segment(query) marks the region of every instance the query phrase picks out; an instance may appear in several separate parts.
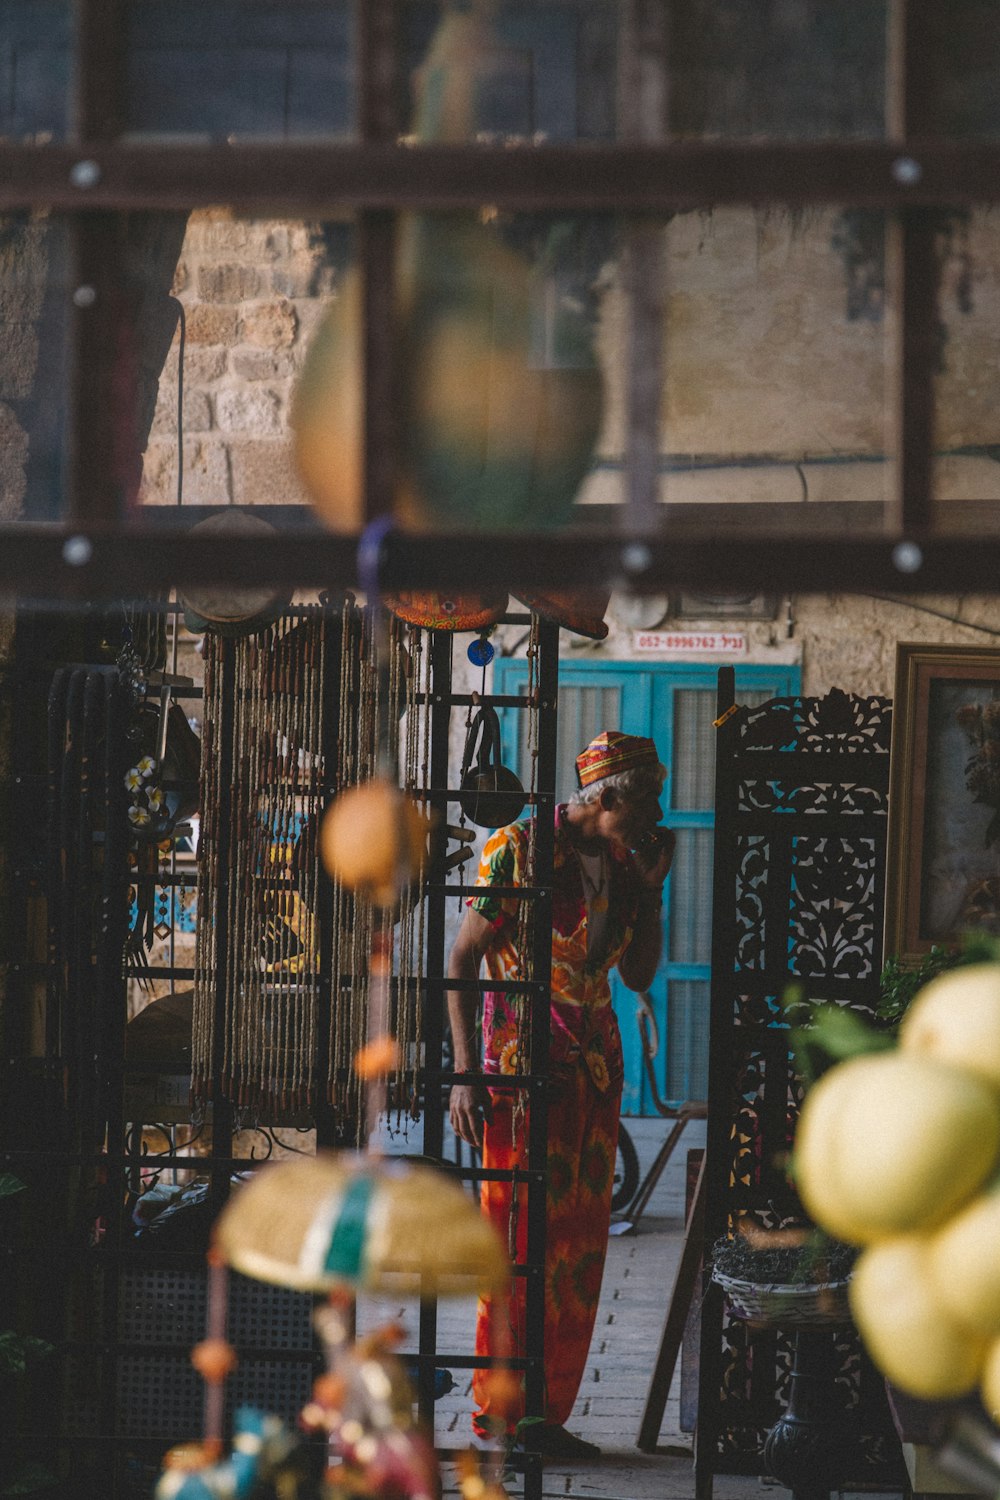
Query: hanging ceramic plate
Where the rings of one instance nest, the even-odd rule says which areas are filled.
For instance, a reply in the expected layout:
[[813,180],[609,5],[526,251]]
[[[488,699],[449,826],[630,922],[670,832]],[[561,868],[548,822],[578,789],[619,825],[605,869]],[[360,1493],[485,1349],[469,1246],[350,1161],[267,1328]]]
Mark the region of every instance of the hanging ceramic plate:
[[534,612],[578,634],[601,641],[607,637],[609,628],[604,618],[610,602],[610,590],[582,590],[514,595],[518,600]]
[[497,590],[482,594],[450,594],[435,591],[403,593],[383,596],[383,601],[388,609],[404,622],[432,630],[477,632],[495,624],[506,611],[508,602],[507,592]]
[[[290,592],[263,587],[239,589],[228,586],[197,585],[178,593],[185,608],[185,624],[195,634],[208,630],[229,637],[246,636],[269,625],[284,611],[290,600]],[[277,529],[245,509],[232,507],[195,525],[191,531],[192,537],[239,537],[264,538],[277,535]]]

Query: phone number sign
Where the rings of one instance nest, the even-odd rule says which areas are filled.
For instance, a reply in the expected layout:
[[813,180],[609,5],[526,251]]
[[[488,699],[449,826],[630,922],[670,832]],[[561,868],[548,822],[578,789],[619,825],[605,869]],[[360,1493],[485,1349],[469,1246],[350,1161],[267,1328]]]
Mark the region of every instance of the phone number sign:
[[655,653],[662,656],[743,656],[747,650],[747,635],[741,632],[638,631],[633,633],[633,644],[635,651],[643,653]]

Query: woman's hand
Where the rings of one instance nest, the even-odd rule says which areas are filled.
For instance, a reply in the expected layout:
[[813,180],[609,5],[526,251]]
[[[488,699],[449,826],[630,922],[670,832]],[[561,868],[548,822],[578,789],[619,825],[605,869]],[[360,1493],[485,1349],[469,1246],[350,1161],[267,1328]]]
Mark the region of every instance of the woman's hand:
[[484,1082],[473,1084],[454,1084],[451,1090],[449,1100],[449,1117],[452,1128],[457,1136],[468,1144],[478,1148],[482,1148],[483,1122],[492,1123],[492,1105],[488,1089]]
[[[676,836],[673,830],[659,825],[635,850],[635,862],[640,882],[643,886],[655,891],[659,891],[671,867],[676,845]],[[651,856],[655,856],[652,863],[649,863]]]

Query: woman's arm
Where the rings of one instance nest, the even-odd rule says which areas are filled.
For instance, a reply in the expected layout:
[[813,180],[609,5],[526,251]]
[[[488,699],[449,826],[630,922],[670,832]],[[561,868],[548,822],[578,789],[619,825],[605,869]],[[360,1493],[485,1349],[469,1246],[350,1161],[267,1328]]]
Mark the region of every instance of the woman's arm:
[[[448,1011],[452,1034],[456,1072],[480,1072],[482,1067],[477,1031],[480,996],[475,990],[462,989],[447,991]],[[482,959],[493,941],[494,928],[481,914],[469,907],[449,956],[447,978],[477,981]],[[449,1117],[456,1135],[469,1144],[479,1147],[482,1143],[482,1122],[491,1118],[491,1106],[488,1090],[484,1083],[454,1084],[450,1092]]]
[[635,925],[630,942],[618,961],[618,970],[621,978],[627,987],[636,992],[646,990],[652,984],[659,963],[662,944],[662,886],[672,862],[677,839],[672,830],[662,829],[659,857],[654,865],[646,869],[637,859],[637,871],[640,887]]

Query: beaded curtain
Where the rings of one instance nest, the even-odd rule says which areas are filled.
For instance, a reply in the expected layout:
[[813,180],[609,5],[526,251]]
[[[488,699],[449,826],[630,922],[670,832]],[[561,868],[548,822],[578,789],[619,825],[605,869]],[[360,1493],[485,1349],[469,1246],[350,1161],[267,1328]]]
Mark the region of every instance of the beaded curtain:
[[[404,626],[392,618],[388,632],[389,672],[380,676],[370,612],[348,595],[337,611],[321,605],[296,607],[258,633],[234,640],[210,633],[205,640],[205,683],[194,1005],[192,1091],[196,1106],[211,1099],[217,1028],[221,1062],[217,1087],[235,1108],[237,1128],[303,1115],[322,1097],[334,1105],[340,1126],[361,1125],[361,1088],[352,1060],[367,1038],[369,957],[375,935],[396,939],[396,1030],[405,1067],[388,1096],[397,1107],[415,1094],[424,974],[423,883],[405,892],[398,908],[384,913],[334,880],[327,932],[319,917],[326,874],[319,861],[319,827],[324,807],[324,750],[333,763],[329,782],[334,791],[367,780],[374,772],[381,681],[388,683],[392,752],[399,755],[402,783],[410,790],[427,785],[429,661],[421,630],[412,630],[407,651]],[[322,1057],[319,1008],[323,967],[329,976],[332,1013]]]

